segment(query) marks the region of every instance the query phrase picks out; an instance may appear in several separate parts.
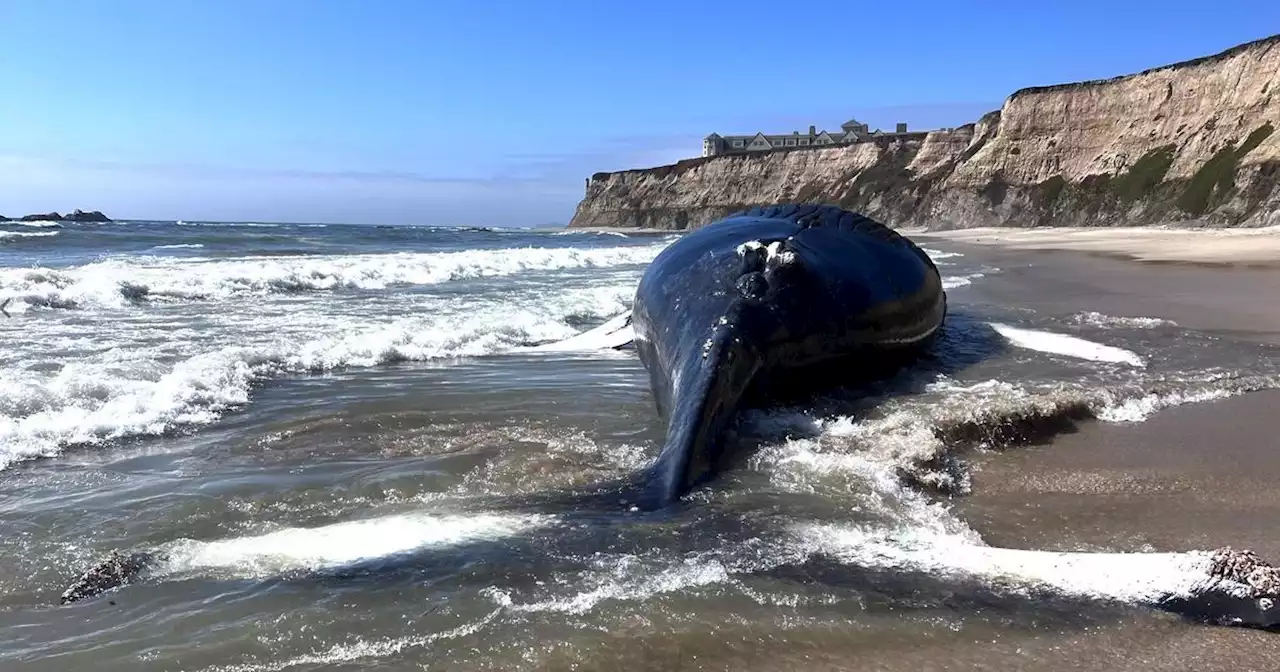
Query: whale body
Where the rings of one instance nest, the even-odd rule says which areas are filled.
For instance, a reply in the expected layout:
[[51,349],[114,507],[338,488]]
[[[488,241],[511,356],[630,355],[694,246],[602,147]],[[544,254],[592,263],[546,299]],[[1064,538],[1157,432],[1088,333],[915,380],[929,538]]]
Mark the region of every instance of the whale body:
[[740,408],[806,394],[885,373],[923,353],[944,320],[947,300],[937,268],[920,248],[882,223],[834,206],[780,205],[752,209],[697,229],[671,244],[647,268],[637,288],[631,315],[635,347],[648,374],[659,414],[668,421],[664,447],[647,475],[640,506],[654,508],[668,505],[719,470],[726,460],[723,433]]

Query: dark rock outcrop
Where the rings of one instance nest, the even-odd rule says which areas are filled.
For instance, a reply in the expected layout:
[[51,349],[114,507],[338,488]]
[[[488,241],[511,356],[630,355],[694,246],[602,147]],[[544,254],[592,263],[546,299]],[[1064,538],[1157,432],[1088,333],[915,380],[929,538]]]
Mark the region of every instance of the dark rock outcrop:
[[65,221],[80,222],[108,222],[112,221],[100,211],[95,210],[86,212],[77,209],[65,217]]
[[50,213],[25,215],[17,220],[23,222],[48,221],[60,222],[58,221],[64,221],[63,216],[55,211]]
[[64,222],[109,222],[113,221],[100,211],[94,210],[86,212],[79,209],[75,210],[65,216],[57,212],[30,214],[13,220],[0,216],[0,221],[9,221],[32,222],[41,221]]

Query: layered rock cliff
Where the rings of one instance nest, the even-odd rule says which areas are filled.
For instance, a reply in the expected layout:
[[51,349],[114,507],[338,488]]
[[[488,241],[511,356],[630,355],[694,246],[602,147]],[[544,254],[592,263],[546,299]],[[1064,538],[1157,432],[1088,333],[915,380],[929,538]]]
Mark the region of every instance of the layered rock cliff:
[[1187,223],[1226,226],[1280,225],[1280,101],[1280,38],[1280,34],[1207,57],[1106,80],[1025,89],[1012,94],[1000,109],[958,129],[893,137],[842,147],[797,149],[693,159],[666,166],[593,175],[570,226],[679,228],[696,227],[748,206],[781,202],[838,203],[898,226],[923,226],[936,229],[981,226],[1097,225]]

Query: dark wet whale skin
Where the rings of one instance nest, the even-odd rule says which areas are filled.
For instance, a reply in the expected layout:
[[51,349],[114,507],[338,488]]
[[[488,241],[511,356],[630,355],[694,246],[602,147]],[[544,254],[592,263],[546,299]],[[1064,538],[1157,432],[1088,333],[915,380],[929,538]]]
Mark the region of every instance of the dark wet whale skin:
[[[741,406],[766,403],[882,373],[922,353],[943,321],[947,305],[938,270],[922,249],[880,223],[833,206],[769,206],[732,216],[694,231],[672,244],[650,264],[638,287],[631,314],[637,352],[648,373],[658,410],[668,423],[666,440],[660,455],[645,475],[641,507],[667,506],[723,466],[722,434]],[[772,242],[782,243],[771,256],[765,248]]]

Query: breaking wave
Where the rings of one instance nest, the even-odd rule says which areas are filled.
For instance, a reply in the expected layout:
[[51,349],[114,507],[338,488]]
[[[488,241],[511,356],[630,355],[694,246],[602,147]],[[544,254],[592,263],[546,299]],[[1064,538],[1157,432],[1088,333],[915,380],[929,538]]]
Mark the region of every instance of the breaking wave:
[[0,367],[0,470],[18,460],[55,455],[68,445],[93,445],[129,437],[162,435],[186,427],[213,423],[228,411],[249,404],[252,389],[263,380],[289,374],[303,374],[390,363],[489,355],[567,338],[579,332],[570,321],[611,317],[630,308],[630,284],[565,291],[538,296],[479,303],[439,314],[404,317],[367,326],[367,319],[351,318],[349,322],[329,323],[322,329],[298,329],[272,337],[238,336],[246,345],[225,345],[165,363],[172,356],[162,342],[150,350],[125,350],[118,356],[91,357],[63,365],[53,374],[18,366]]
[[51,237],[59,235],[60,231],[21,232],[19,231],[0,231],[0,240],[13,239],[19,239],[38,238]]
[[204,301],[256,295],[360,289],[380,289],[392,286],[429,285],[464,279],[515,275],[526,272],[609,267],[650,262],[663,248],[664,244],[589,249],[575,248],[526,248],[425,253],[404,253],[303,257],[270,257],[223,259],[114,259],[67,269],[35,268],[9,268],[0,270],[0,299],[13,298],[11,313],[34,308],[123,307],[143,301]]

